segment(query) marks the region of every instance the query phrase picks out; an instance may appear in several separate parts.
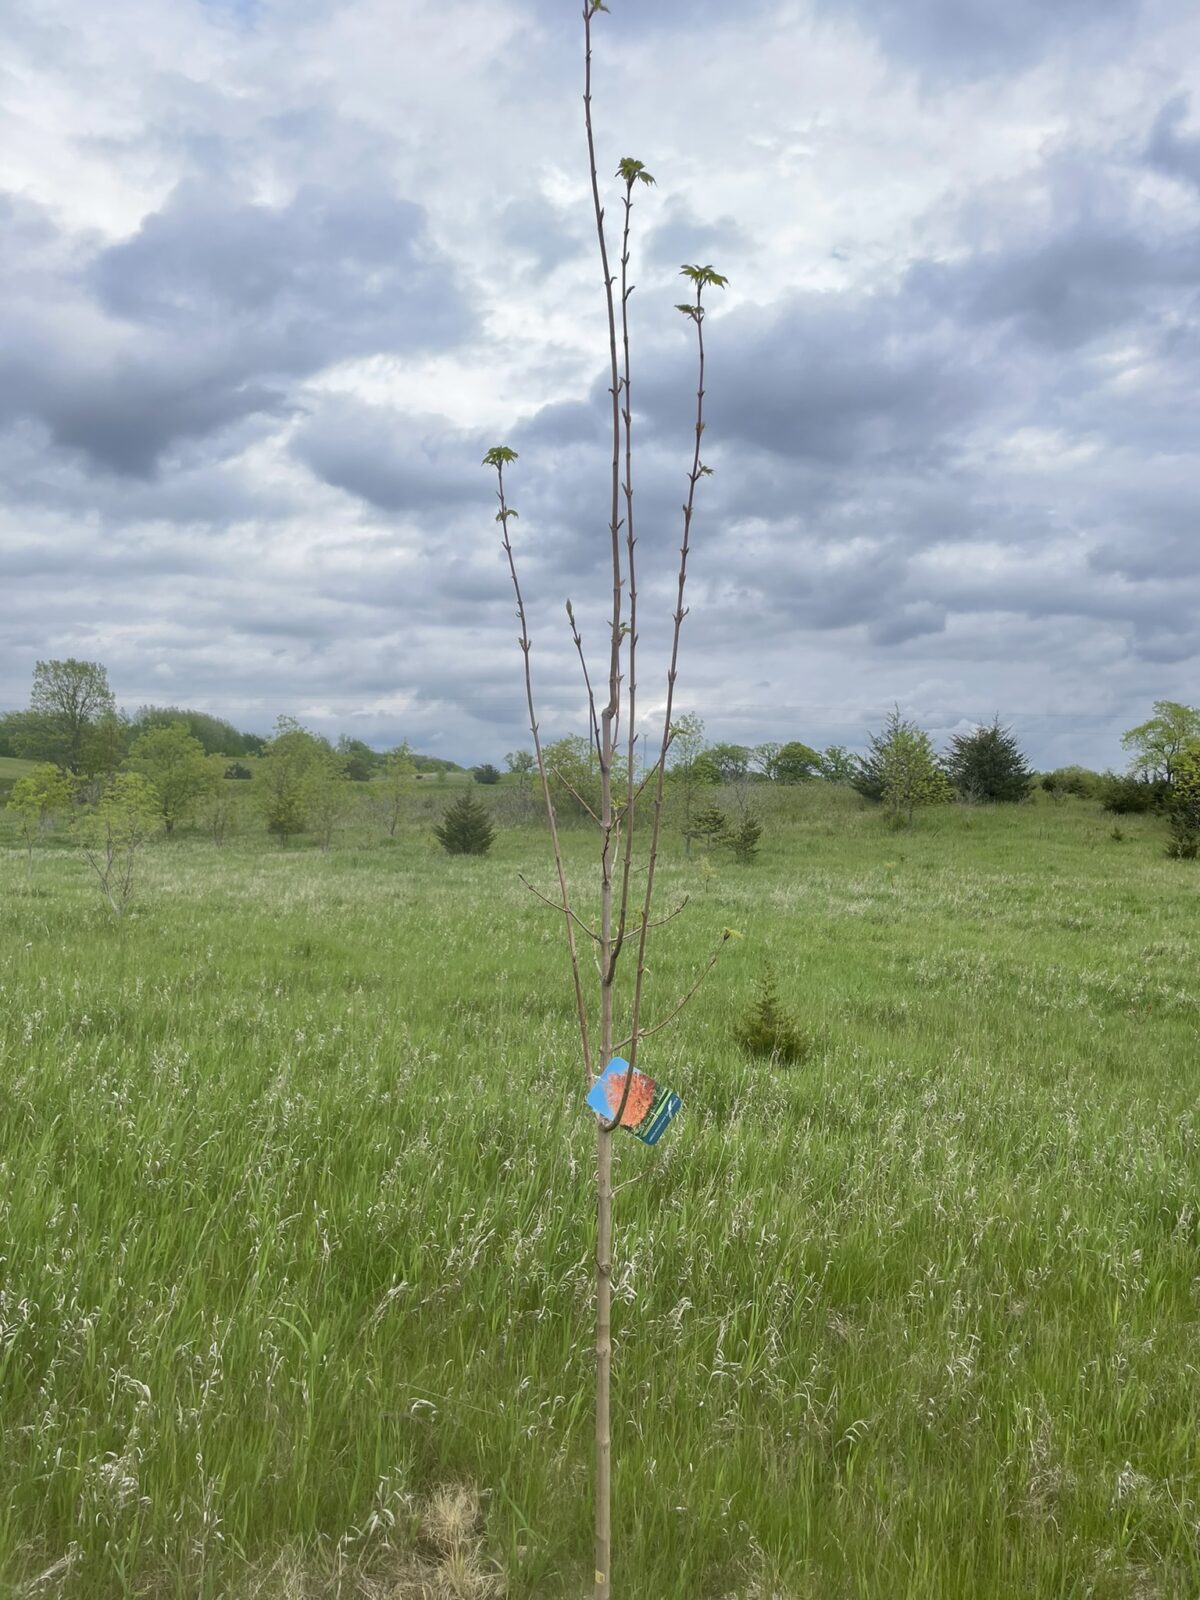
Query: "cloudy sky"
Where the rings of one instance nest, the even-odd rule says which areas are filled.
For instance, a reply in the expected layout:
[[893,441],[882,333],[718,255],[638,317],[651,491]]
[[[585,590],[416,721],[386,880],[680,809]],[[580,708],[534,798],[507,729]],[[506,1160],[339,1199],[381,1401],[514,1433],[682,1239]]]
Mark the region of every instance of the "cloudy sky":
[[[521,452],[511,479],[546,731],[583,729],[562,604],[570,596],[598,646],[605,546],[604,329],[580,120],[582,20],[571,0],[0,0],[0,707],[24,705],[35,659],[72,654],[104,661],[120,702],[193,704],[265,732],[280,711],[381,744],[400,739],[466,761],[498,757],[523,740],[519,656],[483,450],[504,441]],[[1175,0],[614,0],[597,24],[596,107],[602,172],[634,154],[658,179],[637,198],[633,296],[643,614],[666,616],[688,447],[693,366],[677,276],[681,261],[711,262],[731,278],[708,323],[710,418],[680,695],[719,739],[861,743],[894,700],[938,735],[999,711],[1039,763],[1120,761],[1119,733],[1162,697],[1200,701],[1200,314],[1200,7]],[[644,659],[647,707],[662,694]],[[647,620],[645,656],[663,637]]]

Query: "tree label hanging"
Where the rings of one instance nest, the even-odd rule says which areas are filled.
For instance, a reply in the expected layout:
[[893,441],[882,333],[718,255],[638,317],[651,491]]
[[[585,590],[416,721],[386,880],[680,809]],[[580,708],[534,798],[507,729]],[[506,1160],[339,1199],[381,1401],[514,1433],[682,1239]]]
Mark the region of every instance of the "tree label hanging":
[[606,1122],[610,1122],[620,1110],[620,1125],[648,1146],[656,1144],[683,1104],[680,1096],[637,1069],[633,1068],[633,1080],[626,1095],[626,1081],[631,1068],[623,1058],[614,1057],[593,1085],[587,1097],[587,1104]]

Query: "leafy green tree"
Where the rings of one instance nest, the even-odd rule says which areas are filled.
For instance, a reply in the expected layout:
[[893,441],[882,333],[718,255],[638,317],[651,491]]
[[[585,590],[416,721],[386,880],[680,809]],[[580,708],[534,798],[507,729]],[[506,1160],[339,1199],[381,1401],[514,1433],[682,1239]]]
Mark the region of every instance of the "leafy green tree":
[[198,796],[197,818],[218,848],[236,827],[238,819],[237,781],[229,775],[230,763],[224,754],[215,753],[205,756],[203,780]]
[[279,717],[273,736],[260,759],[254,790],[268,830],[283,845],[308,827],[316,790],[326,773],[333,753],[327,741],[304,728],[292,717]]
[[492,763],[484,763],[472,769],[473,780],[478,784],[488,786],[498,784],[501,778],[501,772]]
[[264,741],[257,736],[241,733],[229,721],[211,714],[183,707],[144,705],[136,712],[132,724],[134,736],[156,727],[170,726],[181,721],[185,724],[190,735],[200,743],[206,754],[223,754],[229,757],[237,757],[261,748]]
[[[557,815],[563,819],[581,819],[597,815],[601,796],[601,779],[599,761],[594,744],[584,735],[564,737],[544,747],[543,752],[551,798]],[[611,782],[615,786],[624,781],[625,763],[614,750]]]
[[1089,799],[1098,796],[1102,785],[1101,774],[1077,765],[1057,769],[1041,774],[1038,780],[1039,786],[1057,802],[1068,796]]
[[161,804],[153,784],[143,773],[132,771],[117,774],[106,785],[98,803],[82,815],[79,824],[80,848],[114,914],[121,917],[130,904],[134,892],[136,863],[141,852],[158,827],[161,816]]
[[1176,859],[1195,860],[1200,854],[1200,741],[1187,747],[1176,757],[1169,809],[1170,837],[1167,854]]
[[129,752],[132,732],[131,723],[122,713],[109,711],[102,714],[85,732],[82,744],[80,763],[81,774],[90,778],[107,778],[120,769]]
[[71,779],[52,763],[41,763],[16,781],[9,795],[6,808],[14,813],[27,851],[27,873],[32,879],[34,842],[52,825],[55,816],[67,810],[74,792]]
[[1200,709],[1169,700],[1158,700],[1153,705],[1154,717],[1127,731],[1122,737],[1122,745],[1130,754],[1130,771],[1147,780],[1160,779],[1169,785],[1174,781],[1176,766],[1190,745],[1200,739]]
[[518,777],[527,777],[533,773],[536,766],[535,754],[528,750],[522,749],[506,753],[505,762],[509,771]]
[[929,734],[911,725],[897,728],[883,754],[883,802],[896,823],[903,821],[911,830],[916,809],[926,805],[946,803],[953,799],[953,787],[939,765]]
[[403,742],[385,755],[382,769],[371,782],[371,796],[375,811],[390,837],[394,837],[405,808],[410,798],[415,769],[412,754],[407,743]]
[[384,763],[385,757],[362,741],[343,735],[338,740],[337,753],[342,762],[342,768],[345,778],[352,782],[368,782]]
[[464,792],[447,809],[441,821],[434,829],[435,835],[445,851],[451,854],[482,855],[487,853],[494,841],[494,830],[485,808]]
[[710,764],[716,775],[716,781],[722,784],[730,784],[746,778],[751,770],[751,750],[746,746],[727,742],[710,745],[704,753],[705,758]]
[[38,761],[51,761],[77,775],[81,771],[85,735],[103,716],[116,713],[116,701],[109,686],[106,669],[98,663],[69,658],[35,663],[28,716],[16,735],[17,755]]
[[207,761],[203,747],[189,732],[186,722],[179,721],[168,725],[153,725],[137,737],[132,744],[127,764],[129,770],[143,774],[154,786],[161,820],[168,835],[172,834],[176,826],[190,817],[200,802],[209,781]]
[[1023,801],[1028,796],[1033,773],[1011,730],[1002,727],[997,716],[991,724],[978,726],[970,732],[953,736],[945,760],[946,774],[961,797],[974,802],[1007,803]]
[[774,782],[777,777],[776,764],[782,745],[775,741],[765,741],[751,748],[750,753],[750,764],[767,782]]
[[345,762],[341,755],[326,746],[315,765],[310,783],[307,806],[309,824],[316,835],[322,850],[329,850],[337,827],[349,809],[352,797],[351,784]]
[[915,730],[916,725],[902,718],[897,705],[888,715],[882,730],[869,736],[867,752],[855,758],[855,768],[851,782],[856,791],[869,800],[880,802],[883,798],[885,776],[884,769],[885,755],[891,741],[901,729]]
[[839,745],[829,745],[822,753],[820,759],[820,776],[827,782],[841,784],[849,784],[853,782],[857,767],[855,758],[846,747]]
[[697,837],[692,824],[696,804],[701,792],[715,781],[715,768],[703,762],[705,745],[703,720],[696,713],[685,713],[676,720],[670,731],[669,764],[667,773],[672,797],[676,800],[680,814],[686,854],[690,856],[693,838]]
[[775,777],[778,782],[790,785],[811,781],[821,774],[821,758],[818,752],[800,741],[790,741],[780,747],[775,763]]

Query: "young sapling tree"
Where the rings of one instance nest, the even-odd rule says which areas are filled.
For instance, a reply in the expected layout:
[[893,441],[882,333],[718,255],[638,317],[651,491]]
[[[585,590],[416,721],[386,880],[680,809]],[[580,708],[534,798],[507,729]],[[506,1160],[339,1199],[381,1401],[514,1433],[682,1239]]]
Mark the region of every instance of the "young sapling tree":
[[[610,1402],[613,1159],[612,1134],[625,1113],[641,1043],[667,1026],[692,999],[733,931],[724,929],[709,960],[683,997],[651,1026],[643,1022],[648,935],[675,915],[682,905],[656,921],[652,916],[667,763],[675,732],[674,705],[697,488],[710,471],[700,455],[704,432],[706,291],[723,288],[727,280],[709,265],[684,265],[689,297],[677,307],[694,331],[697,365],[694,437],[684,503],[661,731],[654,756],[638,778],[638,604],[633,455],[632,365],[629,312],[632,215],[637,192],[656,181],[641,161],[626,156],[617,166],[623,210],[617,271],[613,270],[599,179],[592,114],[592,29],[597,16],[608,9],[600,0],[584,0],[584,123],[593,212],[607,321],[611,466],[608,476],[607,539],[611,600],[603,677],[590,670],[579,623],[568,600],[567,617],[583,675],[588,717],[586,745],[595,762],[598,790],[585,798],[567,786],[597,834],[598,925],[592,926],[577,914],[561,846],[554,791],[564,781],[541,741],[532,679],[528,619],[511,536],[518,512],[508,504],[505,474],[518,457],[504,445],[488,450],[483,463],[495,471],[501,539],[516,600],[527,712],[557,878],[557,897],[536,894],[563,916],[585,1080],[590,1085],[619,1054],[630,1064],[613,1117],[597,1120],[595,1314],[595,1598],[606,1600],[612,1595]],[[593,950],[597,982],[585,981],[580,944]],[[618,972],[630,974],[618,996]]]

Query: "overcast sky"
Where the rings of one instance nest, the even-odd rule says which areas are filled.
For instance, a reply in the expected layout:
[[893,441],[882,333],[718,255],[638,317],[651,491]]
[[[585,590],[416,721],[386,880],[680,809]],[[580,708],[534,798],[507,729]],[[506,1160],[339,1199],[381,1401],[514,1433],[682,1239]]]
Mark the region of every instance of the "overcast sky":
[[[512,606],[482,451],[504,441],[521,452],[510,479],[547,733],[584,729],[562,605],[571,596],[598,647],[605,544],[604,330],[580,116],[582,21],[569,0],[0,0],[0,707],[25,704],[34,660],[71,654],[104,661],[119,701],[192,704],[264,732],[282,711],[320,728],[475,762],[527,742]],[[1200,701],[1200,316],[1200,8],[1191,0],[614,0],[596,25],[596,105],[601,171],[634,154],[658,179],[637,198],[633,296],[643,615],[666,615],[687,457],[694,372],[676,273],[682,261],[711,262],[731,278],[708,323],[710,421],[679,694],[718,739],[861,743],[895,700],[937,736],[999,711],[1039,764],[1120,762],[1119,734],[1161,697]],[[641,680],[648,710],[662,694],[647,657],[662,633],[646,622]]]

